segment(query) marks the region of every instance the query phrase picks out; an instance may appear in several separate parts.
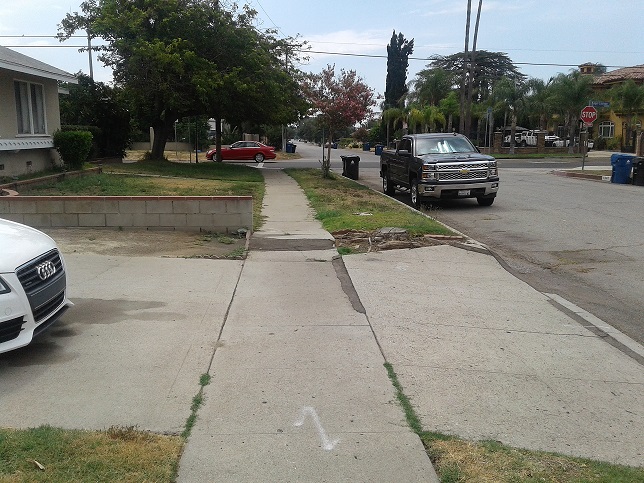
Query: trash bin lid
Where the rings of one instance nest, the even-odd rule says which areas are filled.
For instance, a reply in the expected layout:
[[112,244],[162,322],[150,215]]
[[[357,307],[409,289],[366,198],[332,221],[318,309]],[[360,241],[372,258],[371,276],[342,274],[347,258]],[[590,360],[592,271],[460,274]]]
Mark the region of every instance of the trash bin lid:
[[611,156],[611,166],[629,166],[632,164],[633,160],[636,156],[634,154],[622,153],[612,153]]

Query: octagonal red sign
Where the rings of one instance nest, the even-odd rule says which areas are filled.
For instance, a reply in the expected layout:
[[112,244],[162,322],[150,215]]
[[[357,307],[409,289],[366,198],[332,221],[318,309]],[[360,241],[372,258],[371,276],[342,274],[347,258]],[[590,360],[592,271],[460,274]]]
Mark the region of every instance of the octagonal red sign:
[[592,106],[586,106],[581,110],[580,119],[586,124],[591,124],[597,119],[598,115],[596,108]]

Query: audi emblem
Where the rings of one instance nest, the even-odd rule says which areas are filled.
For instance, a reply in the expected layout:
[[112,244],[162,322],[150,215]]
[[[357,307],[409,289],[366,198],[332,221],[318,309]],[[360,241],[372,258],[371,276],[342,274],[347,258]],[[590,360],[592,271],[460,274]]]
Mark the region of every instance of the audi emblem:
[[56,268],[54,264],[50,261],[46,261],[36,266],[36,271],[38,275],[41,280],[46,280],[52,276],[56,273]]

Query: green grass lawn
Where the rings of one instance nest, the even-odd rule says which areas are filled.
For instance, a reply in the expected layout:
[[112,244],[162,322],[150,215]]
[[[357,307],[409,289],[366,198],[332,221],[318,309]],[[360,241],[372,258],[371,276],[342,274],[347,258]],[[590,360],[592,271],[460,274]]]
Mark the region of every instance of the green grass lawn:
[[332,232],[348,229],[370,231],[385,227],[397,227],[405,229],[412,235],[434,234],[445,235],[454,234],[450,230],[438,222],[399,203],[392,199],[355,182],[332,173],[330,178],[323,178],[320,169],[290,169],[285,171],[296,180],[303,189],[325,230]]

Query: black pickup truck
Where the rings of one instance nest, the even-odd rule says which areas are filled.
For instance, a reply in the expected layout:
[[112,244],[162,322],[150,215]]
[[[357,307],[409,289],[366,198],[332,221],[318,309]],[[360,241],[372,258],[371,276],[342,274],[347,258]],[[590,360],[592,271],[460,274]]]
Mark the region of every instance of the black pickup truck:
[[480,206],[490,206],[494,202],[499,186],[499,180],[496,160],[490,156],[481,154],[465,136],[454,133],[432,133],[403,136],[396,150],[383,150],[380,160],[380,175],[383,181],[383,191],[389,195],[393,195],[397,189],[409,190],[413,207],[419,208],[422,202],[432,199],[463,198],[476,198]]

